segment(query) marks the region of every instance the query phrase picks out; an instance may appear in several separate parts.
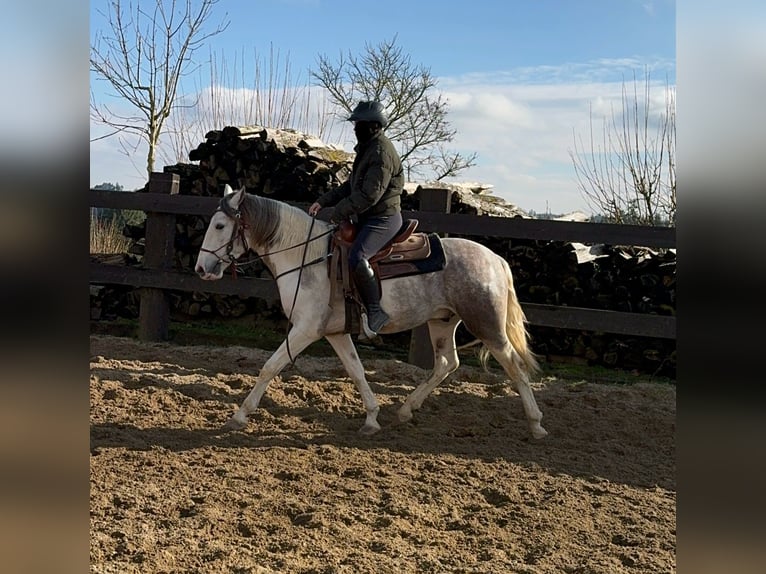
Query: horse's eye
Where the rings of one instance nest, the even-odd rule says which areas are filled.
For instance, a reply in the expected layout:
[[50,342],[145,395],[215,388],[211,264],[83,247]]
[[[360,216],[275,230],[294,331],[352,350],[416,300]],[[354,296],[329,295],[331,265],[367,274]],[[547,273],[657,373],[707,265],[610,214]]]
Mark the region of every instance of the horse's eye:
[[220,223],[217,223],[215,226],[216,229],[218,230],[222,230],[224,228],[224,224]]

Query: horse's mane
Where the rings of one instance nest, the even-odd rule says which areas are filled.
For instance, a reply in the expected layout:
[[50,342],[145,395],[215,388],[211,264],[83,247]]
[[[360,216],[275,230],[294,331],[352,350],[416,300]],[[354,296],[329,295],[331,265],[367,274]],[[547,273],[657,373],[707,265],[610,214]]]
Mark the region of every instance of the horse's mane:
[[[240,207],[244,218],[250,226],[250,235],[253,241],[262,246],[268,251],[273,251],[303,244],[307,239],[312,218],[302,210],[283,202],[250,194],[245,194],[245,198]],[[318,257],[326,251],[326,242],[320,240],[310,242],[306,254],[308,258]],[[312,231],[312,238],[327,230],[327,224],[321,221],[316,221]]]

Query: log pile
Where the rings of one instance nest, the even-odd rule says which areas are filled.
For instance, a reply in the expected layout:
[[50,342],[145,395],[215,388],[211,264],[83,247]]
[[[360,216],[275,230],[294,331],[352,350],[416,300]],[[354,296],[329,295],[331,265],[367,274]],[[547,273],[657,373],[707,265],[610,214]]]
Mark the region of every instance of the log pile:
[[[510,264],[518,297],[523,302],[671,316],[675,316],[676,249],[654,249],[626,246],[586,245],[566,242],[471,236],[506,259]],[[542,355],[560,360],[566,357],[573,362],[610,366],[675,377],[676,361],[676,341],[672,340],[529,326],[534,350]]]
[[[675,250],[653,250],[645,248],[612,246],[594,246],[587,248],[577,243],[517,241],[505,255],[512,267],[519,299],[526,302],[673,316],[675,312],[675,282],[676,260]],[[535,342],[535,350],[542,355],[576,357],[585,362],[675,376],[676,344],[671,340],[537,327],[529,327]]]
[[421,183],[405,183],[405,193],[402,200],[402,208],[415,211],[419,209],[420,189],[425,188],[447,189],[452,191],[450,207],[450,213],[459,214],[485,215],[503,217],[520,217],[529,218],[528,214],[516,206],[507,202],[502,198],[489,194],[492,186],[487,184],[465,182],[461,183],[453,183],[437,181]]
[[[117,285],[90,285],[90,319],[94,321],[105,320],[113,320],[117,318],[135,318],[139,317],[140,301],[139,290],[129,286]],[[92,254],[89,260],[110,265],[135,265],[139,262],[134,256],[123,254]]]
[[[665,315],[675,315],[675,250],[654,250],[632,247],[590,246],[574,243],[472,236],[505,258],[511,265],[520,301]],[[257,126],[229,127],[207,133],[205,141],[189,154],[190,160],[200,163],[169,166],[164,171],[180,174],[182,194],[220,197],[224,185],[246,185],[248,192],[306,205],[348,177],[354,155],[295,130],[274,130]],[[675,341],[529,326],[535,352],[546,356],[675,376]],[[175,317],[233,318],[253,315],[283,329],[285,320],[280,311],[257,299],[209,294],[180,292],[169,295]],[[530,217],[525,212],[488,192],[488,187],[480,184],[448,184],[436,182],[421,186],[452,188],[451,212],[511,217]],[[177,268],[191,273],[208,223],[208,217],[178,216],[175,245]],[[91,292],[92,318],[137,317],[137,297],[129,288],[107,286]],[[125,234],[135,240],[131,261],[141,262],[144,228],[140,226],[126,228]],[[407,184],[402,201],[404,210],[419,210],[419,184]],[[269,277],[268,271],[257,261],[241,272],[248,276]],[[459,332],[463,343],[471,338],[467,332]]]
[[224,185],[229,184],[235,189],[244,184],[250,193],[296,203],[311,203],[321,194],[346,180],[349,176],[354,156],[338,147],[326,144],[317,138],[291,129],[274,129],[257,126],[227,126],[222,129],[207,132],[205,141],[189,153],[189,160],[199,162],[197,166],[172,166],[165,170],[181,174],[186,185],[181,188],[181,194],[212,196],[220,196]]

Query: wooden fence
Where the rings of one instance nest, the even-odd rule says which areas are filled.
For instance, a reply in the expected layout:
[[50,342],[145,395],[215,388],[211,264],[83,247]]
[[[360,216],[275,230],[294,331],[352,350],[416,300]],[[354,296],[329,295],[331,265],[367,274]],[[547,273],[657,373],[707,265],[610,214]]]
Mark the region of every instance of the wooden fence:
[[[90,207],[139,210],[147,213],[144,261],[142,267],[115,266],[94,262],[90,263],[90,284],[123,284],[141,288],[139,319],[139,337],[144,340],[167,340],[169,327],[169,307],[166,290],[192,291],[254,297],[272,301],[279,300],[275,282],[245,277],[225,278],[214,282],[204,281],[191,272],[184,273],[173,269],[175,220],[177,214],[210,216],[217,207],[220,198],[179,195],[179,175],[167,173],[153,173],[145,191],[132,193],[90,190]],[[675,246],[675,228],[571,222],[449,213],[450,191],[442,189],[421,189],[420,211],[404,211],[403,216],[420,220],[418,230],[437,233],[605,244],[671,248]],[[531,325],[672,339],[676,337],[676,321],[674,316],[668,316],[528,303],[521,301],[522,306]],[[414,330],[410,350],[410,362],[423,367],[431,367],[433,354],[424,326]]]

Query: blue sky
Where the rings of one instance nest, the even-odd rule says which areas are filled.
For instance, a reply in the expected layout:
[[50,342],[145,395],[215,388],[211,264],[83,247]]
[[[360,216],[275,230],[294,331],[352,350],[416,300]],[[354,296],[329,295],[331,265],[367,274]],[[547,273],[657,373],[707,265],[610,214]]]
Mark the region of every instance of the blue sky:
[[[623,80],[632,81],[634,72],[642,79],[645,68],[650,71],[660,99],[667,82],[674,88],[676,71],[676,8],[674,0],[559,0],[389,1],[369,5],[343,0],[273,0],[224,2],[218,7],[221,18],[225,10],[231,22],[226,32],[210,39],[210,51],[231,62],[242,54],[258,54],[266,60],[272,48],[290,65],[290,75],[296,84],[306,84],[320,54],[335,59],[342,53],[362,54],[365,47],[393,39],[414,64],[428,67],[449,102],[449,122],[458,131],[450,149],[478,155],[477,164],[458,179],[493,185],[493,193],[526,210],[564,212],[578,209],[589,211],[579,192],[570,156],[575,135],[587,133],[590,109],[605,116],[619,99]],[[121,152],[113,138],[91,143],[91,184],[119,182],[129,190],[143,185],[144,148],[138,146],[130,157]],[[91,35],[103,20],[96,12],[108,3],[91,2]],[[330,134],[334,142],[351,149],[348,129]],[[91,125],[91,138],[103,132],[103,128]],[[94,84],[95,94],[101,94],[101,85]],[[203,132],[224,126],[208,125]]]

